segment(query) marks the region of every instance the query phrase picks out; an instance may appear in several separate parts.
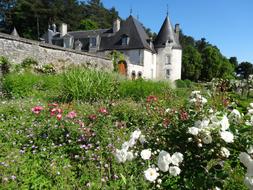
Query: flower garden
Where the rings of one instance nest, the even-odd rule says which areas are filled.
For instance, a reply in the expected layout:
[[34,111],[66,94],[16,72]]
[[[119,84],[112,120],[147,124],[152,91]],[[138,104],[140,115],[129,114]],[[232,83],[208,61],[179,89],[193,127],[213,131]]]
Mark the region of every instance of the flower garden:
[[253,99],[240,96],[229,86],[229,82],[219,81],[210,85],[190,84],[183,88],[172,88],[172,85],[165,82],[156,82],[140,80],[128,81],[116,75],[89,70],[75,69],[61,74],[41,74],[25,71],[19,72],[15,71],[5,75],[2,81],[3,95],[0,104],[0,189],[242,189],[253,189],[253,103]]

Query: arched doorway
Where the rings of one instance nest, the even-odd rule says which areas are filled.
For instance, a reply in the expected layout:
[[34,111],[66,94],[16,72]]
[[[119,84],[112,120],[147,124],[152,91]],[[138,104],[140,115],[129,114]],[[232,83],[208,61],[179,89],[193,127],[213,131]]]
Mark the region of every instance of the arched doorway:
[[118,69],[119,73],[125,76],[127,76],[127,65],[126,61],[122,60],[118,62]]

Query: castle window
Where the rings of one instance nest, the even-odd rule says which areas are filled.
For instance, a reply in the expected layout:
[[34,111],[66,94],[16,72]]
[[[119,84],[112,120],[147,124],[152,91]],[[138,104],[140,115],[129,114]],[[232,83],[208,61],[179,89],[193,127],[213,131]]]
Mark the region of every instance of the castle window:
[[171,70],[170,69],[166,69],[166,78],[170,78],[171,72]]
[[171,57],[172,56],[168,55],[167,54],[166,59],[165,65],[171,65]]
[[136,79],[136,75],[135,71],[132,71],[131,76],[132,80],[135,80]]
[[122,45],[128,45],[129,41],[129,37],[126,35],[122,35],[122,40],[121,38]]
[[138,72],[138,78],[142,78],[142,72]]
[[96,37],[91,37],[90,40],[90,47],[96,47],[97,42]]

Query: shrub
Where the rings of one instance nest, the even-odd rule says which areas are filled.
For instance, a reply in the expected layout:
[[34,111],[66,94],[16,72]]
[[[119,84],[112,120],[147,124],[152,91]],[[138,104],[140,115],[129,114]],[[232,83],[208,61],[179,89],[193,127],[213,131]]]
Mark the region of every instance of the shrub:
[[187,88],[187,84],[182,80],[178,79],[180,80],[177,80],[175,81],[177,89],[178,88]]
[[119,96],[122,98],[129,97],[136,101],[146,99],[147,96],[152,95],[161,95],[170,89],[170,85],[168,82],[164,82],[160,81],[161,82],[156,82],[148,80],[139,79],[137,80],[132,81],[130,80],[125,80],[120,82],[119,87]]
[[29,58],[25,58],[21,63],[21,67],[25,69],[30,69],[35,66],[39,64],[38,63],[34,58],[28,57]]
[[3,75],[5,75],[9,73],[10,71],[10,69],[11,65],[9,61],[6,57],[1,56],[0,59],[0,68]]

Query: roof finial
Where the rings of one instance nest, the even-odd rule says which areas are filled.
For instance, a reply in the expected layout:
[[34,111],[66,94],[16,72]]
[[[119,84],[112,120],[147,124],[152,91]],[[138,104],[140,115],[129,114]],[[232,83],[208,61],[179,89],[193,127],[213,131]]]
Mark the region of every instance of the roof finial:
[[168,3],[167,5],[167,11],[166,14],[168,18],[169,7],[168,9]]
[[132,15],[133,10],[132,9],[132,5],[130,8],[130,15]]

